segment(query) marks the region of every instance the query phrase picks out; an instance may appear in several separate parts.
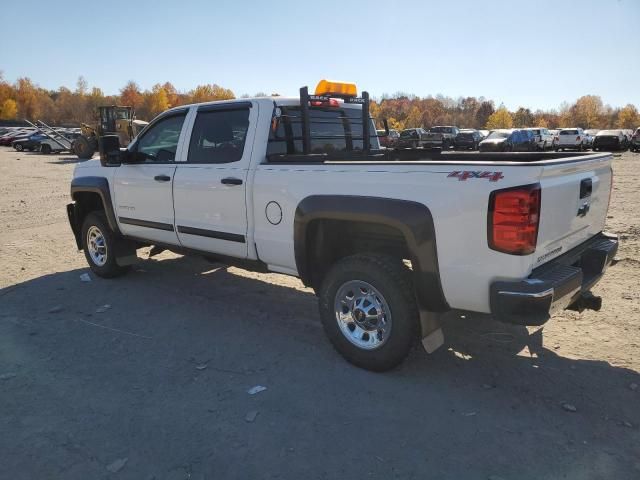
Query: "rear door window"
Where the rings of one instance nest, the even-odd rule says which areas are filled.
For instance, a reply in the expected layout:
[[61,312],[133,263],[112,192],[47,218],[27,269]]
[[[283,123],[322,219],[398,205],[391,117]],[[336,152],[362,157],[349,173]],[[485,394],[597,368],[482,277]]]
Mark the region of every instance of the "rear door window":
[[235,108],[231,105],[228,109],[218,109],[198,111],[192,131],[187,161],[189,163],[211,163],[216,164],[237,162],[242,159],[249,122],[249,107]]
[[[309,113],[310,121],[311,153],[333,153],[363,150],[362,132],[363,134],[361,109],[345,108],[310,108]],[[282,106],[276,129],[271,131],[268,145],[267,154],[303,154],[301,112],[300,107],[288,107]],[[369,128],[371,140],[376,138],[376,129],[371,119]],[[370,147],[376,144],[370,142]]]

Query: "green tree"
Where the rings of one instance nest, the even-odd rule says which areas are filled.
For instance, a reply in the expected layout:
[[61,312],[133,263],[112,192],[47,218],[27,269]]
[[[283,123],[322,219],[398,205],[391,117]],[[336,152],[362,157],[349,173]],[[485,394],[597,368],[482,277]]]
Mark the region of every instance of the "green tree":
[[483,101],[476,112],[475,119],[475,127],[480,128],[486,125],[490,117],[495,111],[494,105],[492,101]]
[[490,129],[513,128],[513,119],[509,111],[502,105],[497,111],[490,115],[486,123],[485,128]]
[[520,107],[513,115],[513,125],[520,128],[527,127],[532,127],[534,122],[534,117],[529,108]]

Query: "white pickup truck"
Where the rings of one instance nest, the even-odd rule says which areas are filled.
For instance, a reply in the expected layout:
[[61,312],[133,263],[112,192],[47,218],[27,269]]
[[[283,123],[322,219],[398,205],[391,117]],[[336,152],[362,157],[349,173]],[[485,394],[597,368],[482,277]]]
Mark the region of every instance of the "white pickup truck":
[[297,276],[319,296],[321,323],[334,346],[350,363],[379,372],[399,364],[419,338],[429,353],[442,345],[441,315],[450,310],[489,314],[502,321],[526,325],[542,325],[556,308],[600,309],[600,299],[589,293],[617,252],[617,236],[603,233],[612,185],[611,154],[431,152],[422,149],[396,151],[379,148],[366,91],[358,98],[353,84],[321,81],[314,96],[304,86],[298,98],[257,98],[205,103],[174,108],[156,117],[126,149],[120,149],[115,136],[101,138],[101,158],[78,164],[73,175],[68,217],[77,242],[95,275],[112,278],[124,273],[136,259],[136,248],[152,245],[185,254],[195,254],[245,268]]

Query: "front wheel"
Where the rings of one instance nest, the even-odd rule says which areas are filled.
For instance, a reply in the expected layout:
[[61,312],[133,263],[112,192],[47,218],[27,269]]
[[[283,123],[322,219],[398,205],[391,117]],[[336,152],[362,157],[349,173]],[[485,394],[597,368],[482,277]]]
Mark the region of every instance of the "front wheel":
[[52,150],[51,146],[48,144],[41,144],[40,151],[44,154],[50,154]]
[[321,320],[326,334],[336,350],[349,362],[364,369],[375,371],[386,371],[400,364],[408,354],[418,337],[419,327],[418,314],[410,272],[399,259],[372,254],[347,257],[334,264],[325,277],[319,292],[319,303]]
[[87,138],[83,136],[79,136],[74,142],[72,148],[74,153],[81,159],[91,159],[95,152],[95,148],[93,140]]
[[81,232],[82,238],[82,245],[86,259],[92,271],[97,275],[104,278],[110,278],[122,275],[130,269],[130,266],[121,266],[117,264],[115,255],[116,237],[108,225],[104,213],[100,212],[92,212],[87,215],[83,223]]
[[23,151],[24,148],[22,144],[16,144],[14,147],[16,151],[20,152]]

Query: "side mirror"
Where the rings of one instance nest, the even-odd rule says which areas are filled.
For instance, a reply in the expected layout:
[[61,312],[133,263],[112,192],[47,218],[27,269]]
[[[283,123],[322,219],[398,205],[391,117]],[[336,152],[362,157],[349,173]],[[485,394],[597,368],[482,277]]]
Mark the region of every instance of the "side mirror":
[[100,156],[100,162],[103,167],[118,166],[122,163],[122,157],[120,149],[119,137],[116,135],[107,135],[99,137],[98,143]]

